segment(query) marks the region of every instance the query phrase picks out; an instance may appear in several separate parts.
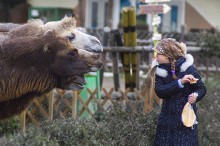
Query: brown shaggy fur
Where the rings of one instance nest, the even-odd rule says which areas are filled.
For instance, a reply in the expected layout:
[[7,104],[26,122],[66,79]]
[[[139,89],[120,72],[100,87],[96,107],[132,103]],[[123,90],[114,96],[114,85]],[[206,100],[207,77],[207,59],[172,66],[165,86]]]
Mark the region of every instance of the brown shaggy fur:
[[34,37],[22,38],[14,39],[6,42],[1,45],[0,56],[1,56],[0,61],[1,70],[0,71],[1,74],[0,79],[0,119],[4,119],[12,115],[20,112],[27,107],[29,103],[34,97],[47,92],[54,88],[55,84],[56,84],[56,80],[53,74],[48,71],[48,67],[53,61],[55,57],[43,53],[43,50],[46,45],[51,44],[51,49],[57,49],[58,46],[64,46],[67,44],[63,42],[61,38],[58,39],[54,36],[44,36],[46,37],[38,38]]
[[60,21],[55,22],[57,23],[51,22],[47,22],[49,23],[43,24],[43,22],[41,20],[37,19],[36,20],[34,19],[32,20],[28,23],[17,27],[8,32],[9,37],[12,38],[19,37],[34,36],[38,36],[44,34],[47,30],[51,30],[56,31],[57,34],[61,34],[64,32],[69,31],[72,29],[76,28],[76,22],[74,18],[70,17],[65,17]]
[[[78,77],[90,71],[89,68],[90,64],[87,63],[92,61],[97,63],[96,59],[97,59],[96,55],[90,54],[84,57],[85,53],[80,53],[81,50],[71,47],[70,42],[65,38],[58,37],[54,32],[50,32],[42,36],[16,37],[18,38],[9,39],[1,44],[0,53],[0,120],[7,118],[19,113],[27,107],[34,97],[39,96],[51,90],[56,87],[63,88],[68,88],[68,84],[69,84]],[[85,81],[80,78],[78,82],[76,79],[75,83],[79,84],[83,84]]]
[[83,75],[91,71],[97,71],[102,65],[99,54],[102,50],[100,43],[96,38],[83,33],[77,32],[75,28],[76,22],[74,18],[65,17],[61,20],[56,22],[50,22],[46,24],[39,20],[32,20],[31,22],[21,25],[16,25],[13,29],[9,28],[7,33],[3,34],[0,34],[0,120],[8,118],[19,113],[26,108],[34,98],[43,94],[55,88],[78,90],[83,88],[83,84],[86,82]]

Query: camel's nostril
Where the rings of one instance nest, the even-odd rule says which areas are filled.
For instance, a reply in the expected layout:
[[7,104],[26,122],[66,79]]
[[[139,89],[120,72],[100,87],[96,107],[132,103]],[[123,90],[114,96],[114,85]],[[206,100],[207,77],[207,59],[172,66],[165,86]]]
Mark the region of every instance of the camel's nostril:
[[100,41],[96,38],[94,36],[92,39],[91,37],[91,41],[93,44],[97,44],[101,45]]
[[96,37],[92,36],[91,36],[89,40],[90,41],[90,45],[85,45],[84,48],[86,50],[93,53],[102,53],[103,51],[103,49],[100,42]]
[[94,55],[93,54],[92,59],[97,60],[100,58],[100,54],[96,54],[98,55]]

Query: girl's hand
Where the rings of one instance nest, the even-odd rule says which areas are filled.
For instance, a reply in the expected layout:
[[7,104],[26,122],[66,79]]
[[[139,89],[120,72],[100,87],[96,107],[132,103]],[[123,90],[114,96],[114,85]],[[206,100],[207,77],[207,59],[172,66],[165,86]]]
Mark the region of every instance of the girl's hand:
[[195,103],[198,96],[198,94],[196,93],[191,93],[188,98],[188,102],[191,104]]
[[180,80],[182,84],[189,82],[191,82],[189,81],[194,79],[194,76],[190,74],[189,74],[187,75],[186,75],[181,79]]

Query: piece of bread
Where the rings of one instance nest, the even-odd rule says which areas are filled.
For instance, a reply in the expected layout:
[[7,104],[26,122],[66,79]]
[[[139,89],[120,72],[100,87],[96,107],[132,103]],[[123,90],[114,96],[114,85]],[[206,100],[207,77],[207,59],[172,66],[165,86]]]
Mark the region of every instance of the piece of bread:
[[198,79],[194,78],[195,79],[190,80],[190,84],[193,84],[197,83]]
[[196,120],[196,116],[192,107],[190,103],[188,102],[187,102],[183,109],[182,114],[182,120],[183,124],[187,127],[192,127],[194,124]]

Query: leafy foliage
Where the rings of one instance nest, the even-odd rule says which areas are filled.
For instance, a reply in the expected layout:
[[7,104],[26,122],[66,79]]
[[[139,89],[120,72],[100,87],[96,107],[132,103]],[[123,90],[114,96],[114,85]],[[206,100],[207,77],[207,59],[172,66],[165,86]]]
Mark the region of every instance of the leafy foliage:
[[[89,119],[83,119],[79,118],[75,120],[71,118],[61,119],[57,119],[53,121],[45,121],[40,127],[34,127],[28,128],[25,134],[21,132],[16,133],[9,136],[8,135],[1,138],[1,141],[4,141],[4,144],[0,142],[0,145],[8,145],[12,146],[23,145],[34,145],[38,146],[43,145],[53,146],[60,145],[64,146],[71,145],[85,145],[89,146],[104,145],[124,145],[129,146],[138,145],[142,146],[149,145],[149,146],[153,144],[157,121],[158,115],[160,111],[160,107],[156,107],[150,112],[146,115],[142,114],[143,106],[142,102],[131,101],[127,106],[120,104],[117,105],[105,112],[99,111],[95,114],[93,118]],[[199,102],[198,107],[199,137],[200,145],[203,146],[213,145],[214,146],[220,145],[220,98],[220,85],[218,79],[220,75],[216,75],[211,82],[206,82],[207,89],[207,93],[203,100]]]
[[157,119],[160,108],[158,107],[156,108],[146,115],[138,112],[137,108],[139,108],[141,104],[134,104],[134,102],[132,106],[139,105],[135,107],[127,107],[122,109],[121,105],[115,106],[117,107],[107,113],[103,113],[100,115],[104,116],[101,120],[97,122],[94,118],[90,119],[80,119],[73,120],[72,118],[62,119],[58,119],[51,122],[47,121],[42,124],[40,128],[28,128],[26,134],[20,133],[15,134],[12,136],[10,136],[5,144],[16,145],[57,145],[57,143],[62,146],[69,145],[91,145],[89,146],[98,145],[124,145],[128,146],[137,145],[152,145],[156,128]]
[[45,134],[40,128],[34,127],[30,127],[26,132],[26,133],[19,132],[15,134],[8,137],[4,137],[3,140],[4,141],[3,144],[7,146],[21,146],[19,145],[26,146],[58,146],[58,145],[57,141],[52,138],[48,135]]
[[0,137],[4,135],[7,135],[5,136],[13,134],[15,131],[19,129],[18,119],[16,117],[12,117],[12,118],[2,121],[0,121]]
[[220,87],[219,80],[216,78],[219,78],[218,74],[217,76],[215,76],[213,81],[207,83],[206,85],[208,90],[207,89],[207,93],[203,100],[202,100],[198,106],[198,110],[199,118],[198,116],[199,128],[199,135],[200,145],[202,146],[206,146],[210,145],[215,146],[220,145],[220,100]]
[[201,33],[199,41],[200,41],[200,46],[201,44],[203,54],[209,57],[216,56],[216,57],[220,57],[220,32],[216,32],[210,33],[211,32],[207,32],[205,33]]

